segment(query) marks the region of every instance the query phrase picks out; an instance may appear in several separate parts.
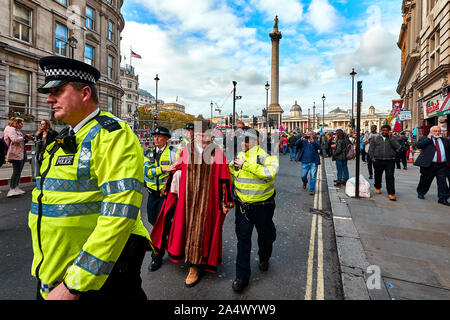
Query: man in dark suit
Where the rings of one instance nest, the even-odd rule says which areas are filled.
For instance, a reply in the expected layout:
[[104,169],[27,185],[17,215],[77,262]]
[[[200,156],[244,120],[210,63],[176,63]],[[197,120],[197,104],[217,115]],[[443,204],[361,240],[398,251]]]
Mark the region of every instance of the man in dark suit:
[[421,176],[417,187],[418,199],[424,199],[424,196],[428,191],[435,176],[437,182],[439,203],[450,207],[450,203],[447,200],[449,196],[449,189],[446,181],[449,168],[447,166],[447,162],[450,161],[450,145],[449,140],[441,136],[441,128],[438,126],[434,126],[430,129],[430,133],[427,137],[423,137],[417,142],[416,147],[423,150],[413,165],[420,166]]

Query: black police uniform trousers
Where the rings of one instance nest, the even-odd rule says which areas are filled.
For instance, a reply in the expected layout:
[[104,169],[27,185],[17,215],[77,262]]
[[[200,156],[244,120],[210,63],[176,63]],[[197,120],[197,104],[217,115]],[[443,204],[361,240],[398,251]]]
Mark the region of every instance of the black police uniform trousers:
[[[106,281],[100,290],[93,290],[80,293],[80,300],[147,300],[147,297],[142,288],[142,280],[140,275],[142,263],[146,252],[149,248],[149,243],[147,239],[141,236],[131,234],[118,260],[115,264],[111,272]],[[43,300],[40,291],[40,283],[38,283],[37,294],[37,300]]]
[[273,243],[276,239],[276,229],[272,219],[274,214],[275,206],[275,202],[268,204],[261,205],[255,204],[250,205],[244,208],[242,203],[236,200],[235,215],[235,229],[238,241],[237,247],[236,270],[236,278],[248,283],[251,274],[250,257],[252,247],[251,240],[254,226],[258,234],[258,245],[259,249],[258,254],[261,263],[268,261],[271,256]]
[[428,192],[434,178],[436,177],[437,186],[438,192],[438,197],[439,201],[444,201],[448,199],[449,195],[449,190],[446,179],[447,179],[449,170],[445,162],[439,163],[434,162],[428,167],[420,167],[420,172],[421,174],[417,188],[417,194],[424,195]]
[[155,191],[147,188],[148,192],[147,207],[147,214],[149,223],[153,226],[156,222],[165,198],[161,196],[159,191]]

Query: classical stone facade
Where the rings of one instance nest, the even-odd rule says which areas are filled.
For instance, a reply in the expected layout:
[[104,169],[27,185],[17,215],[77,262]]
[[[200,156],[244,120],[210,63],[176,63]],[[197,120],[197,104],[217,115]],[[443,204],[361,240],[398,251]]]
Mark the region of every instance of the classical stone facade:
[[[27,119],[24,128],[32,131],[40,119],[51,119],[52,115],[50,108],[46,101],[46,95],[40,94],[36,91],[44,82],[44,73],[40,70],[38,62],[40,57],[50,55],[59,55],[73,58],[91,64],[101,71],[101,77],[97,84],[99,95],[99,102],[101,109],[109,111],[120,117],[120,107],[123,91],[120,85],[119,71],[120,59],[120,34],[124,27],[125,22],[120,10],[124,0],[3,0],[0,15],[0,128],[4,127],[9,114],[17,112]],[[76,39],[76,48],[73,43],[72,39]]]
[[[295,104],[291,107],[289,115],[283,117],[282,124],[286,131],[290,132],[300,130],[304,132],[308,130],[319,131],[323,121],[324,125],[325,131],[330,130],[342,129],[350,133],[351,114],[351,110],[344,110],[338,107],[327,113],[324,116],[320,113],[305,112],[305,108],[302,108],[295,100]],[[377,111],[374,106],[370,106],[367,113],[361,113],[361,132],[369,131],[371,125],[375,125],[379,128],[384,124],[389,114],[386,112]],[[259,129],[264,126],[264,122],[260,120],[257,127]]]
[[125,120],[129,120],[133,118],[134,112],[138,109],[139,105],[139,75],[135,74],[135,70],[133,66],[129,65],[126,65],[120,68],[120,78],[121,86],[124,92],[122,99],[121,110],[121,118]]
[[412,119],[406,122],[407,129],[412,131],[417,126],[418,136],[427,135],[431,126],[436,125],[441,125],[448,136],[447,127],[450,115],[449,86],[450,60],[450,3],[446,0],[403,0],[402,5],[403,23],[399,34],[398,45],[402,52],[401,57],[401,74],[398,85],[397,90],[403,100],[403,110],[412,110]]

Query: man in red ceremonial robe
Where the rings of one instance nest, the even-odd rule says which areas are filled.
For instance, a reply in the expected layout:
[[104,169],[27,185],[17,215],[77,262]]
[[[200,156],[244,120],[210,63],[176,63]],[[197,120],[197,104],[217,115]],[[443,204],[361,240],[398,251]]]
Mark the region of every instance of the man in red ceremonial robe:
[[185,146],[176,164],[174,173],[168,180],[164,189],[168,194],[162,206],[161,212],[155,224],[150,237],[157,252],[166,249],[172,261],[179,262],[184,258],[189,267],[189,273],[186,279],[186,286],[190,287],[196,284],[199,279],[200,266],[203,266],[206,271],[215,272],[222,259],[222,229],[225,216],[234,205],[233,201],[230,176],[225,156],[222,149],[211,141],[212,134],[208,132],[209,126],[209,121],[203,121],[197,124],[194,133],[194,141]]

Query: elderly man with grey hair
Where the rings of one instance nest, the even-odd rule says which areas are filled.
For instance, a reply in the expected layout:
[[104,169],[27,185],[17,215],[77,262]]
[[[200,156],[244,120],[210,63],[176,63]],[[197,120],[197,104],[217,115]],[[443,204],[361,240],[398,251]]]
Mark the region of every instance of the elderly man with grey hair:
[[422,150],[414,165],[419,166],[421,175],[417,188],[418,198],[423,200],[425,195],[428,191],[435,176],[438,189],[438,202],[449,207],[450,205],[448,201],[449,195],[449,188],[446,181],[448,175],[450,156],[450,146],[449,139],[442,137],[442,131],[440,126],[433,126],[430,130],[430,134],[419,139],[415,147]]

